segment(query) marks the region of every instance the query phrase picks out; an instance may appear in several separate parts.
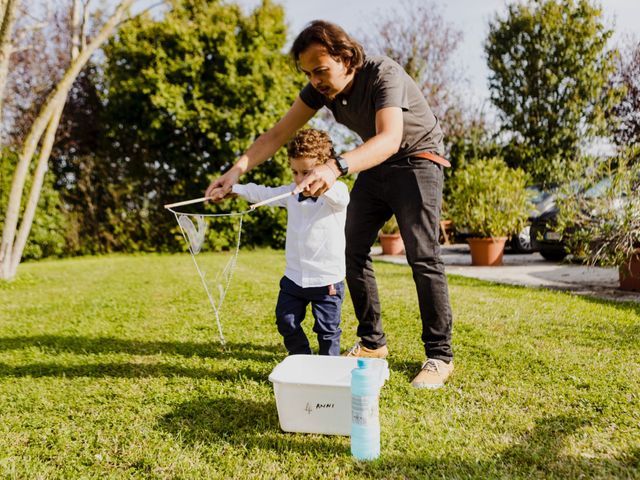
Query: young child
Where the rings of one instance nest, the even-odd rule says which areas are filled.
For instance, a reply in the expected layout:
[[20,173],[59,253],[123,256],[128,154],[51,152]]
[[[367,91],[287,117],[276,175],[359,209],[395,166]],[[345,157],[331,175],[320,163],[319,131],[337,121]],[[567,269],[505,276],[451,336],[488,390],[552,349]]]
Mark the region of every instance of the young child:
[[[309,302],[315,319],[313,330],[317,335],[320,355],[340,355],[341,307],[344,296],[345,258],[345,238],[344,231],[349,193],[346,185],[338,181],[320,197],[305,197],[302,193],[274,202],[270,205],[288,208],[288,217],[285,252],[286,258],[286,269],[280,283],[280,290],[276,307],[276,324],[289,354],[312,354],[308,340],[301,326]],[[254,203],[294,190],[309,171],[335,157],[329,135],[325,132],[312,129],[300,130],[287,146],[289,160],[295,184],[274,188],[253,184],[234,184],[232,192]]]

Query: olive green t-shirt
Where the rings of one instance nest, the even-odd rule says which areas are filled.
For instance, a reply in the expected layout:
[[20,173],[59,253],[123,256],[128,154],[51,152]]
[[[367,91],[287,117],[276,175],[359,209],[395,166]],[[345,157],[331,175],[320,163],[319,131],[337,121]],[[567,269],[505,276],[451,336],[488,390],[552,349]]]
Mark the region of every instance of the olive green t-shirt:
[[443,154],[443,134],[438,120],[431,110],[426,100],[411,77],[407,74],[401,66],[389,58],[382,56],[374,56],[365,58],[363,67],[355,75],[353,85],[348,95],[339,94],[333,101],[327,98],[308,84],[300,91],[300,99],[312,109],[318,110],[324,106],[329,108],[337,121],[357,133],[365,142],[376,134],[375,117],[377,110],[388,107],[401,107],[403,114],[403,135],[399,151],[385,161],[390,162],[422,152]]

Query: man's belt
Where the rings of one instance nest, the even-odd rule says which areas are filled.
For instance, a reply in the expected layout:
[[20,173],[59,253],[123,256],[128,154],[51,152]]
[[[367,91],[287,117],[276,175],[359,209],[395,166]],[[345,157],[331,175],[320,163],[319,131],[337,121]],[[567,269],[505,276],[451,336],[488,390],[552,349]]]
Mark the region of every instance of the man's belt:
[[428,152],[421,153],[410,155],[418,158],[423,158],[448,168],[451,167],[451,163],[444,158],[438,155]]

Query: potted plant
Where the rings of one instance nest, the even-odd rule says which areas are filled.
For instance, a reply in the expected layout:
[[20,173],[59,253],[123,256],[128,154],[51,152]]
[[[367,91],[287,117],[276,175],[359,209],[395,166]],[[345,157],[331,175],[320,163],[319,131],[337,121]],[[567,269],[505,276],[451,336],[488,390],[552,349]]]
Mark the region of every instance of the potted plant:
[[385,255],[399,255],[404,253],[404,245],[396,218],[394,214],[382,227],[379,234],[379,238],[382,249],[382,253]]
[[[635,148],[618,157],[592,167],[579,178],[580,194],[566,195],[564,201],[559,204],[558,221],[558,232],[562,237],[567,249],[577,257],[582,258],[588,265],[615,266],[619,269],[620,290],[640,291],[640,148]],[[568,187],[575,193],[575,187]]]
[[466,231],[469,236],[468,241],[470,246],[473,265],[497,266],[502,264],[504,246],[509,236],[522,230],[532,208],[529,192],[526,188],[528,177],[522,170],[509,168],[504,161],[498,158],[489,158],[474,161],[466,164],[454,173],[451,179],[451,188],[448,201],[449,215],[456,228]]

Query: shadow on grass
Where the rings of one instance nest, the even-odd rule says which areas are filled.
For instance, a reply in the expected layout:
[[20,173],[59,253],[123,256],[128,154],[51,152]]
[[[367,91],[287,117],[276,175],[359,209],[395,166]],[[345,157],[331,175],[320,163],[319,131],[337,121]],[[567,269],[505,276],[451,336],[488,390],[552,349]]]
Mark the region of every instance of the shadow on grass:
[[640,464],[640,449],[632,448],[617,457],[605,456],[572,456],[565,452],[571,449],[570,443],[572,439],[568,437],[582,428],[590,425],[592,421],[565,415],[539,418],[534,428],[522,436],[521,440],[512,446],[486,458],[470,458],[462,456],[442,456],[438,447],[437,437],[433,439],[432,456],[418,456],[410,451],[387,456],[383,455],[380,460],[370,464],[360,464],[359,469],[364,475],[379,478],[390,476],[405,478],[575,478],[636,478]]
[[207,358],[236,359],[272,362],[280,359],[287,354],[280,345],[263,345],[251,343],[238,343],[228,342],[225,346],[217,341],[207,342],[149,341],[130,340],[112,337],[92,337],[56,335],[36,335],[0,338],[0,351],[17,350],[34,347],[38,347],[46,352],[57,353],[96,354],[123,353],[134,355],[156,355],[160,354],[179,355],[186,357],[197,356]]
[[0,377],[29,377],[33,378],[48,377],[54,377],[75,378],[80,377],[103,378],[124,378],[175,377],[200,378],[221,381],[239,381],[243,379],[248,379],[265,383],[272,368],[268,365],[254,368],[233,366],[224,369],[183,367],[165,363],[145,363],[123,362],[105,363],[85,363],[81,365],[68,365],[53,363],[34,363],[22,366],[11,366],[0,362]]
[[[0,338],[0,351],[20,350],[36,347],[51,357],[64,353],[72,353],[80,355],[125,354],[138,356],[153,355],[181,356],[187,358],[199,357],[200,358],[221,360],[224,362],[204,366],[186,367],[182,361],[178,366],[169,358],[156,361],[149,359],[139,359],[128,361],[75,362],[63,361],[36,362],[26,365],[15,366],[0,362],[0,376],[9,377],[91,377],[96,378],[107,377],[126,378],[171,377],[205,378],[222,381],[248,379],[265,382],[274,365],[284,357],[285,353],[281,346],[246,343],[228,343],[224,346],[219,343],[173,342],[128,340],[110,337],[95,337],[40,335]],[[237,361],[253,362],[249,365]],[[233,362],[225,362],[225,360],[237,360]]]
[[159,420],[158,427],[168,432],[186,444],[198,444],[211,445],[228,444],[248,450],[252,449],[271,450],[278,452],[318,453],[323,455],[338,456],[349,455],[349,446],[348,437],[342,437],[306,434],[296,434],[281,432],[274,400],[259,402],[254,400],[226,397],[224,398],[203,398],[183,403]]

